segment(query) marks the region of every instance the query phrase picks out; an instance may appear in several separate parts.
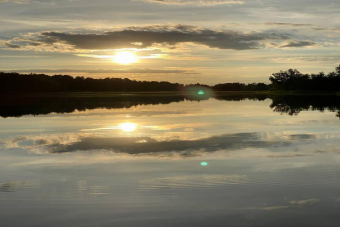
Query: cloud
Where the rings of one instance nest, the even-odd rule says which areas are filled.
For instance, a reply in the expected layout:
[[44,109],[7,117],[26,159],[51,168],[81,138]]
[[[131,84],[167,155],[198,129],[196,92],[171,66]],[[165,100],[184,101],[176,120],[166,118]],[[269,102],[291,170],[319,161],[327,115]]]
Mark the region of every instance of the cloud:
[[301,27],[309,27],[314,25],[312,24],[308,24],[296,23],[292,23],[276,22],[267,22],[263,23],[250,23],[248,24],[258,26],[258,25],[275,26],[284,26]]
[[18,4],[27,4],[32,3],[47,4],[54,4],[54,1],[50,0],[0,0],[0,3],[9,2],[15,3]]
[[140,0],[142,1],[152,3],[164,4],[171,5],[185,5],[189,4],[198,5],[212,6],[217,5],[227,5],[238,4],[242,4],[246,3],[244,1],[232,0]]
[[271,158],[291,158],[300,157],[304,157],[313,156],[310,154],[282,154],[280,155],[269,155],[266,157]]
[[[318,44],[312,41],[294,40],[289,39],[289,34],[277,32],[243,32],[231,30],[214,30],[196,26],[182,25],[177,25],[173,26],[167,25],[153,25],[155,26],[137,27],[128,27],[116,30],[99,33],[70,33],[51,31],[31,33],[8,40],[4,40],[0,41],[0,46],[11,49],[56,52],[76,52],[80,53],[89,52],[96,50],[111,50],[124,49],[128,48],[137,50],[150,49],[156,49],[166,51],[181,49],[184,44],[219,49],[240,50],[247,50],[265,48],[292,48],[314,46]],[[91,56],[84,54],[78,54],[78,56]],[[191,46],[190,51],[195,47]],[[299,26],[302,24],[295,24]]]
[[313,25],[311,24],[302,24],[292,23],[288,23],[272,22],[267,22],[264,24],[271,26],[286,26],[301,27],[308,27]]
[[292,63],[309,62],[326,62],[330,61],[335,62],[340,62],[340,57],[338,56],[312,56],[308,55],[310,56],[293,57],[291,56],[285,57],[269,58],[272,60],[276,62],[283,63]]
[[22,47],[20,45],[8,43],[4,43],[1,45],[5,45],[3,46],[13,49],[19,49]]
[[[254,40],[260,40],[264,37],[257,35],[243,35],[232,32],[218,32],[211,30],[193,30],[186,28],[182,29],[164,30],[163,29],[137,30],[125,30],[114,32],[107,32],[101,35],[89,34],[70,34],[51,32],[42,33],[43,36],[49,40],[61,41],[74,46],[80,49],[103,49],[126,48],[144,48],[152,46],[152,44],[157,43],[171,44],[173,45],[184,42],[191,42],[205,45],[213,48],[226,49],[235,49],[239,50],[256,48],[257,44]],[[142,45],[137,45],[133,43],[139,43]]]
[[309,41],[291,41],[286,44],[279,47],[284,48],[295,48],[302,47],[315,46],[316,44],[315,42]]
[[52,31],[37,33],[31,33],[24,36],[15,38],[9,42],[13,44],[21,45],[20,49],[33,49],[37,50],[45,48],[45,50],[56,51],[88,50],[100,50],[111,49],[132,48],[141,49],[154,46],[158,44],[167,45],[175,49],[177,44],[190,43],[206,46],[210,48],[240,50],[257,49],[261,47],[261,42],[265,40],[285,40],[289,38],[285,35],[271,32],[267,34],[266,33],[250,32],[247,33],[230,30],[215,30],[203,28],[195,26],[181,25],[170,26],[154,25],[156,26],[138,27],[130,27],[119,30],[105,32],[100,34],[88,33],[83,34],[79,33],[68,33]]
[[150,69],[146,68],[144,69],[137,68],[133,69],[90,69],[92,70],[84,69],[32,69],[12,70],[3,70],[3,72],[12,72],[14,71],[20,73],[28,73],[32,72],[37,73],[66,73],[64,72],[71,73],[94,73],[98,74],[102,73],[119,74],[133,73],[144,74],[158,74],[185,73],[189,73],[185,70],[170,70],[154,69]]
[[308,140],[315,139],[318,137],[314,134],[296,134],[288,136],[290,137],[290,139],[298,141],[304,140]]

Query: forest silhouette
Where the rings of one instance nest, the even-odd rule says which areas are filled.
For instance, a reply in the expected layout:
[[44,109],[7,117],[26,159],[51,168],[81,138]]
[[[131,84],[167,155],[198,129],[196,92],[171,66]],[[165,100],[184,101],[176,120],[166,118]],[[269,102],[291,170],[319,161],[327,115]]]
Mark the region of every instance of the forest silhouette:
[[269,78],[270,84],[260,83],[252,83],[248,84],[240,83],[224,83],[211,86],[199,84],[191,84],[187,85],[176,83],[172,83],[164,81],[141,81],[131,80],[127,78],[100,78],[96,79],[82,76],[73,77],[69,75],[55,75],[51,76],[43,74],[22,74],[16,73],[0,72],[0,94],[26,93],[73,92],[176,92],[185,90],[191,87],[199,86],[211,89],[214,91],[269,91],[267,90],[290,91],[298,90],[305,91],[340,91],[340,64],[333,72],[326,74],[322,72],[315,74],[304,74],[295,69],[291,69],[274,73]]
[[273,74],[269,79],[271,83],[271,90],[280,90],[287,91],[300,90],[305,91],[303,90],[314,91],[340,91],[340,65],[334,69],[336,70],[327,74],[323,73],[325,72],[320,72],[316,74],[304,74],[295,69],[290,69],[286,71],[281,71]]
[[263,83],[244,84],[242,83],[228,83],[212,86],[197,84],[184,85],[177,83],[173,83],[162,81],[161,82],[155,81],[138,81],[125,78],[107,78],[99,79],[80,77],[74,77],[67,75],[55,75],[51,76],[43,74],[25,74],[0,72],[0,93],[4,94],[21,93],[38,93],[61,92],[176,92],[185,90],[191,87],[195,87],[199,86],[215,90],[216,91],[255,91],[268,90],[270,86]]

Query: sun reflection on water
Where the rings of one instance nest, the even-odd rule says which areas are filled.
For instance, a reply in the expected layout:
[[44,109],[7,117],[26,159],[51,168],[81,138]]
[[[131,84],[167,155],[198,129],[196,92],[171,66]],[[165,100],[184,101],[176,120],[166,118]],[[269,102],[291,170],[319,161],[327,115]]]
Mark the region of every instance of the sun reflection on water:
[[127,123],[123,123],[119,125],[119,128],[125,132],[132,132],[136,130],[137,126],[135,123],[125,122]]

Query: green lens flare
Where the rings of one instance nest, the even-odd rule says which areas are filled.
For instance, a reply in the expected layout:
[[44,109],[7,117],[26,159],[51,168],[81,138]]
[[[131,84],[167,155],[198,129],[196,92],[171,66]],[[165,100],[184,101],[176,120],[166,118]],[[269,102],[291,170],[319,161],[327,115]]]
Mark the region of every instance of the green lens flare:
[[201,89],[198,93],[198,95],[204,95],[205,94]]
[[203,166],[207,166],[209,164],[206,162],[201,162],[202,167]]

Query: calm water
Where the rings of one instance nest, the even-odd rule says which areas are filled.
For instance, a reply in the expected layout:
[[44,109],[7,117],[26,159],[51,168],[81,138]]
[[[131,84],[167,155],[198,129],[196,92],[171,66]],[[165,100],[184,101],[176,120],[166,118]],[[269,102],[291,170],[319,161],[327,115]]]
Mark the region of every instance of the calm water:
[[340,141],[339,98],[321,97],[277,97],[272,99],[265,97],[220,97],[216,99],[196,101],[178,97],[122,97],[101,99],[78,99],[2,100],[0,111],[0,225],[5,227],[48,226],[56,227],[65,226],[79,227],[92,226],[186,226],[271,226],[340,226]]

